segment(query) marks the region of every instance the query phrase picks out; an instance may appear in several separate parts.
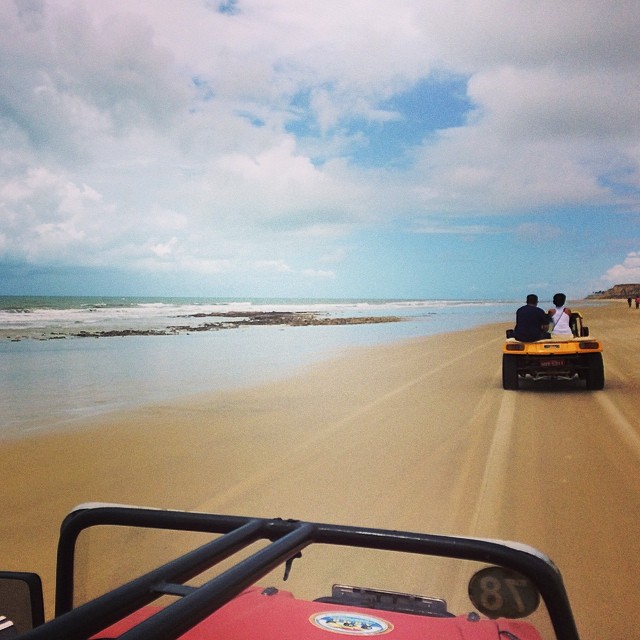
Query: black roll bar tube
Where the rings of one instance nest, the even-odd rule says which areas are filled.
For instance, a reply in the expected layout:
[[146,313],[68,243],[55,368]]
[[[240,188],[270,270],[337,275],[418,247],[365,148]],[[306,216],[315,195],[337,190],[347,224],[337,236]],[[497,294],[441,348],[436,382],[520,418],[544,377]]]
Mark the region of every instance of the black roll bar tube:
[[20,636],[20,640],[51,640],[61,638],[68,640],[84,640],[158,598],[163,584],[177,582],[182,583],[199,574],[254,542],[262,538],[261,531],[264,525],[260,520],[252,520],[227,534],[208,543],[78,607],[56,617],[44,625],[36,628]]
[[[259,539],[270,539],[272,543],[164,609],[144,623],[145,634],[138,635],[135,626],[122,639],[170,640],[197,623],[278,565],[293,557],[303,548],[313,543],[358,547],[478,561],[511,568],[528,577],[538,588],[547,608],[555,633],[560,640],[580,640],[560,572],[548,558],[531,548],[512,548],[508,543],[479,539],[393,531],[275,519],[267,519],[103,505],[78,508],[67,517],[61,527],[58,557],[56,616],[70,618],[93,605],[100,616],[100,629],[92,625],[89,633],[52,635],[54,620],[44,626],[49,632],[39,636],[36,629],[24,635],[24,640],[49,640],[57,636],[80,640],[98,631],[154,599],[162,583],[177,580],[183,575],[193,576]],[[73,595],[74,548],[78,536],[84,529],[99,525],[133,526],[150,528],[217,533],[225,535],[123,586],[71,611]],[[175,628],[168,635],[159,631],[159,627],[166,629],[172,616],[176,616]],[[117,604],[115,612],[105,616],[98,610],[112,605],[110,598]],[[143,599],[138,592],[141,583],[146,591]],[[132,593],[141,600],[131,604]],[[210,598],[216,601],[209,606]]]

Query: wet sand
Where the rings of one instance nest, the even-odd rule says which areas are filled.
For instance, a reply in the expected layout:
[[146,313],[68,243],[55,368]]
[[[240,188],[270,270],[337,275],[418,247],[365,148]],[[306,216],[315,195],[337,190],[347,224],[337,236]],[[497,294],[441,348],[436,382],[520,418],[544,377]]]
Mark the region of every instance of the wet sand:
[[31,569],[43,574],[48,598],[51,602],[58,523],[73,506],[88,500],[260,516],[295,518],[400,529],[519,540],[545,551],[561,569],[583,638],[630,637],[636,633],[633,613],[640,604],[640,421],[638,417],[640,313],[619,301],[600,307],[582,309],[592,334],[605,341],[606,390],[593,393],[573,384],[539,385],[508,393],[501,388],[501,344],[506,325],[490,325],[471,330],[346,352],[343,357],[313,366],[293,379],[235,392],[203,394],[83,421],[64,430],[28,439],[4,441],[0,477],[4,508],[0,531],[3,569]]

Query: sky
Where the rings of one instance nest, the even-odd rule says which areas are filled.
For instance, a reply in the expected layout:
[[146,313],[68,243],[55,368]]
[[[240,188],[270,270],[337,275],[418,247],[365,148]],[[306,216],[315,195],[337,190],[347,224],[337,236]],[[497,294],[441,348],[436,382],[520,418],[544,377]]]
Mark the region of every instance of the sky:
[[640,282],[640,7],[636,0],[339,0],[5,0],[0,3],[0,295],[107,295],[377,298],[522,299],[530,292],[548,300],[558,290],[575,299],[619,283]]

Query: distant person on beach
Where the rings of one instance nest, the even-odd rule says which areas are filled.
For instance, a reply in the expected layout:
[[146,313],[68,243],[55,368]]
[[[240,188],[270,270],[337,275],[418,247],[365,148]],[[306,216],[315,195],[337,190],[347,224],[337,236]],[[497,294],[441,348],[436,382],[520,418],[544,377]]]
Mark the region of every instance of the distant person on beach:
[[627,300],[629,308],[631,308],[632,302],[632,298],[630,297],[628,297]]
[[534,294],[529,294],[526,299],[526,304],[518,309],[516,313],[516,324],[514,330],[514,338],[519,341],[524,342],[533,342],[545,338],[549,338],[548,327],[551,321],[551,319],[548,314],[538,307],[538,296]]
[[553,298],[553,303],[556,307],[549,310],[548,314],[552,321],[551,333],[561,335],[573,335],[570,323],[571,310],[564,306],[566,301],[566,295],[562,293],[556,293]]
[[635,307],[637,310],[640,306],[640,296],[639,296],[635,298]]

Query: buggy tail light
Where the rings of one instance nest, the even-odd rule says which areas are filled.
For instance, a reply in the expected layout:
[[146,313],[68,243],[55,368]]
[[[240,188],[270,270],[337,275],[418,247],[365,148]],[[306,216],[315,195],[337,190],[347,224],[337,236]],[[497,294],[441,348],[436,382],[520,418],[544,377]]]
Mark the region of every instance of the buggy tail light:
[[579,344],[579,348],[582,349],[599,349],[600,346],[598,341],[581,341]]
[[521,343],[510,343],[506,345],[506,350],[509,351],[524,351],[525,349],[525,345]]

